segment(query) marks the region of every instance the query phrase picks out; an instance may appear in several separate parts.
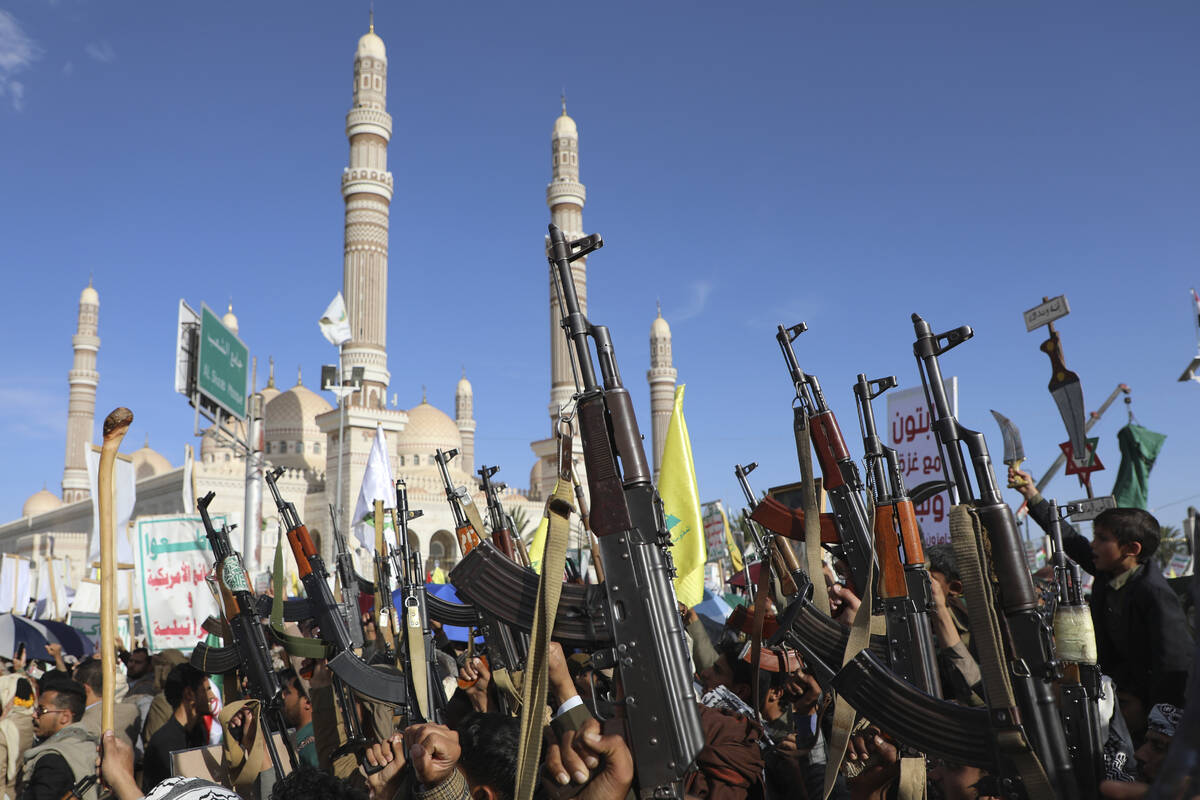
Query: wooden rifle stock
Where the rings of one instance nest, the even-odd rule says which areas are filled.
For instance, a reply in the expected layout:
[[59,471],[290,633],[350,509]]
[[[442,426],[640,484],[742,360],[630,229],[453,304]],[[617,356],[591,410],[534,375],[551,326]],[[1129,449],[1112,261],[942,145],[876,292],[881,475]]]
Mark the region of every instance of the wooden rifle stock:
[[[786,538],[801,541],[805,541],[804,526],[805,515],[803,510],[790,508],[774,498],[768,496],[759,501],[749,517],[775,533]],[[822,544],[837,544],[841,542],[833,515],[828,513],[820,513],[820,531]]]
[[875,511],[874,530],[876,549],[880,569],[879,584],[880,597],[885,598],[907,597],[908,592],[903,563],[900,556],[901,541],[897,528],[899,520],[891,503],[876,505]]
[[456,528],[455,533],[462,555],[465,556],[479,544],[481,540],[478,533],[470,523]]
[[305,526],[301,524],[288,531],[286,535],[293,552],[298,569],[301,580],[312,572],[311,557],[318,554],[313,541]]

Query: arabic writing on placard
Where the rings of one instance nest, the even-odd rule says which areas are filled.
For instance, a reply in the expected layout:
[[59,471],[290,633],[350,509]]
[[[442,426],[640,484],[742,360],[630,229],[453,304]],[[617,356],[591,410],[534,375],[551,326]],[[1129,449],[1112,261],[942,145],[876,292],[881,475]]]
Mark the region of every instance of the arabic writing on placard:
[[1069,314],[1069,306],[1064,295],[1060,295],[1024,312],[1024,319],[1027,327],[1027,331],[1031,331],[1040,326],[1046,324]]
[[[212,566],[212,552],[199,517],[182,516],[140,517],[136,528],[137,557],[146,627],[147,644],[152,653],[173,647],[188,653],[203,636],[202,623],[210,616],[218,613],[216,602],[206,581]],[[227,523],[226,515],[214,515],[213,522],[217,527]]]
[[[909,389],[888,393],[887,437],[889,446],[896,450],[898,467],[909,490],[929,481],[945,480],[942,459],[932,427],[933,417],[929,411],[923,388],[919,386]],[[913,506],[926,544],[949,541],[949,497],[944,491]],[[952,410],[956,409],[956,378],[947,378],[944,383]]]

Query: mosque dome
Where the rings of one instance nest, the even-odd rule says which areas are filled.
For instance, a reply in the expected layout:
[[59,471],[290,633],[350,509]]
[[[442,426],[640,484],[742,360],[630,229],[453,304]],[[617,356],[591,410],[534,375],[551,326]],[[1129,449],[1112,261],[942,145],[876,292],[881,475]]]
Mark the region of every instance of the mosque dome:
[[456,395],[471,396],[473,395],[473,389],[471,384],[464,374],[457,384],[456,389]]
[[[218,435],[215,425],[211,425],[202,432],[198,458],[202,461],[213,461],[222,460],[217,454],[228,454],[229,457],[223,460],[231,460],[235,453],[227,434]],[[227,430],[231,430],[234,436],[244,441],[246,433],[245,423],[239,420],[231,423],[227,422],[223,427]]]
[[319,395],[299,383],[285,392],[279,393],[266,404],[264,419],[265,434],[268,440],[283,438],[279,434],[303,433],[308,438],[320,438],[321,434],[315,420],[317,416],[332,410],[332,406]]
[[576,124],[572,118],[567,115],[564,107],[563,113],[556,119],[554,127],[554,134],[555,138],[559,138],[568,137],[577,138],[578,134]]
[[462,449],[461,435],[456,423],[450,416],[423,400],[422,403],[408,411],[408,423],[399,435],[397,446],[397,451],[401,456],[414,454],[422,457],[420,463],[433,464],[433,456],[436,450]]
[[371,30],[360,38],[357,46],[356,59],[368,57],[386,61],[386,48],[383,41],[379,36],[375,34],[372,25]]
[[63,502],[54,494],[43,488],[28,498],[24,504],[22,510],[22,516],[27,517],[35,516],[55,509],[63,505]]
[[226,313],[221,319],[223,325],[236,336],[239,330],[238,321],[232,310],[232,303],[230,303]]
[[147,441],[143,447],[131,454],[135,472],[135,477],[138,481],[171,471],[173,468],[168,460],[158,452],[150,448]]
[[80,304],[99,305],[99,299],[97,291],[93,287],[91,282],[89,279],[89,284],[82,292],[80,298]]

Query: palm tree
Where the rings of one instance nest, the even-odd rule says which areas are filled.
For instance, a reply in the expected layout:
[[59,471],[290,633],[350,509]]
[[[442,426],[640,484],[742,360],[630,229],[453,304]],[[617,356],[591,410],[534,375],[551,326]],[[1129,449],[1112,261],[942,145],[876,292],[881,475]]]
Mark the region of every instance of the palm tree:
[[1158,548],[1153,555],[1161,570],[1166,568],[1176,554],[1188,552],[1188,542],[1178,527],[1171,525],[1161,525],[1160,530],[1160,540]]

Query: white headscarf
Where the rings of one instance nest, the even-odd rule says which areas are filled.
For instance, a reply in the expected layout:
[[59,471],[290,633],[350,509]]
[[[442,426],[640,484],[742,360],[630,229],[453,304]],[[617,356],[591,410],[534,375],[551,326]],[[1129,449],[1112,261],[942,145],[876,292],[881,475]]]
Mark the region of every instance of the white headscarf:
[[200,778],[178,777],[166,778],[146,793],[145,800],[164,800],[168,797],[172,800],[241,800],[241,796],[229,789]]

